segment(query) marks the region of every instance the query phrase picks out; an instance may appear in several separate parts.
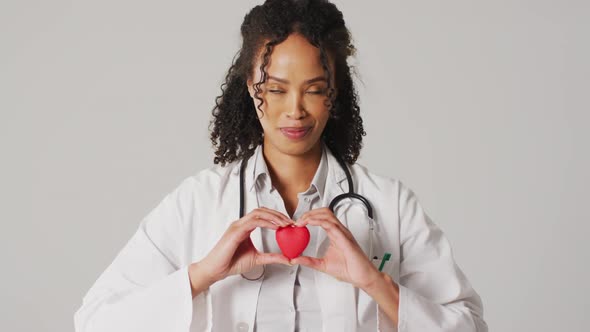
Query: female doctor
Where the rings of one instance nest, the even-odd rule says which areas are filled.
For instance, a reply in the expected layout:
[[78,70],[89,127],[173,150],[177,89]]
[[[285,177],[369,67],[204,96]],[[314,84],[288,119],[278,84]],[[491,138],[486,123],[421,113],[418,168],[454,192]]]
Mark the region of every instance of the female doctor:
[[[421,332],[446,331],[487,331],[481,300],[453,259],[451,246],[441,231],[426,215],[413,192],[397,180],[376,175],[355,162],[360,153],[364,132],[357,99],[347,60],[355,51],[340,11],[328,1],[269,0],[247,13],[241,27],[243,44],[227,75],[213,113],[211,140],[216,148],[214,166],[187,178],[145,217],[138,230],[84,297],[82,306],[75,314],[75,327],[78,332],[157,331],[183,332],[190,331],[388,331]],[[275,237],[277,229],[305,227],[310,231],[310,241],[301,256],[291,259],[282,254]],[[355,192],[335,202],[334,197],[350,192]]]

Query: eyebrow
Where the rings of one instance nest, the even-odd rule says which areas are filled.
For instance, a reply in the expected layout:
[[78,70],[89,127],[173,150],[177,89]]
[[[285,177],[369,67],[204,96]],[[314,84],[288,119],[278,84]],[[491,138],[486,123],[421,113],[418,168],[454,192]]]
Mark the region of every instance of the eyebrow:
[[[316,83],[314,82],[323,81],[325,82],[326,80],[324,76],[319,76],[305,81],[304,83],[307,84]],[[268,76],[268,80],[274,80],[285,84],[289,84],[290,83],[288,80],[272,76]]]

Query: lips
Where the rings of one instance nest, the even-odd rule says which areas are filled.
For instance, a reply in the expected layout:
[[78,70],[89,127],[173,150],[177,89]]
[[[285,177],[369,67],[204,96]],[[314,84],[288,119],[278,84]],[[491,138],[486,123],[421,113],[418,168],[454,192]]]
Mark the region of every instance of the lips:
[[311,129],[311,127],[284,127],[280,129],[283,134],[290,139],[295,140],[303,138]]

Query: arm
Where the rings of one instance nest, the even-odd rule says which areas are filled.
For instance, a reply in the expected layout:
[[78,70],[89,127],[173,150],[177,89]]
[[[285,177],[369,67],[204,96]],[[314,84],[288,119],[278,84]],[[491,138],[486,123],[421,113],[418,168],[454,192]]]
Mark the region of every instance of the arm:
[[161,203],[147,215],[136,232],[110,265],[102,274],[85,296],[82,305],[74,316],[75,329],[79,332],[116,331],[172,331],[184,332],[189,330],[192,317],[192,307],[191,288],[187,266],[182,266],[184,259],[184,223],[191,218],[192,188],[195,179],[188,178],[174,191],[165,197]]
[[401,245],[399,292],[399,314],[398,331],[412,332],[417,331],[466,331],[487,332],[488,328],[483,318],[483,305],[480,297],[473,288],[454,260],[450,243],[439,228],[429,218],[420,205],[415,194],[400,183],[399,194],[400,241]]
[[196,297],[211,286],[215,282],[208,277],[207,277],[206,273],[202,267],[201,263],[197,262],[191,264],[188,268],[192,299]]
[[415,195],[399,183],[400,257],[400,280],[396,285],[390,277],[378,271],[368,259],[350,232],[333,214],[328,208],[321,208],[304,213],[294,226],[314,225],[323,227],[330,239],[331,244],[322,258],[303,256],[292,259],[290,263],[304,265],[323,272],[362,289],[378,303],[380,312],[384,313],[390,319],[383,322],[384,326],[395,324],[388,327],[400,332],[451,332],[464,331],[487,332],[487,325],[483,319],[483,306],[480,298],[454,261],[449,243],[441,231],[429,218],[420,206]]
[[376,271],[378,276],[374,278],[374,282],[363,289],[367,294],[373,298],[391,321],[396,325],[398,324],[399,316],[398,312],[399,310],[399,287],[388,274]]

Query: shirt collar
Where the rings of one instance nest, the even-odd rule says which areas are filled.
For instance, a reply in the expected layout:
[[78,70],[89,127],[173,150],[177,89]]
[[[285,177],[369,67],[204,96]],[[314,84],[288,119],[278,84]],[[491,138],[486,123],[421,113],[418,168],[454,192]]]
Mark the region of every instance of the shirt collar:
[[[262,149],[263,145],[261,143],[256,149],[254,155],[253,180],[249,190],[252,191],[257,184],[265,187],[269,193],[272,188],[271,179],[266,162],[264,158]],[[311,182],[311,188],[318,192],[320,199],[323,199],[323,195],[325,187],[326,179],[328,175],[328,162],[327,158],[328,148],[322,141],[322,154],[318,168]]]

